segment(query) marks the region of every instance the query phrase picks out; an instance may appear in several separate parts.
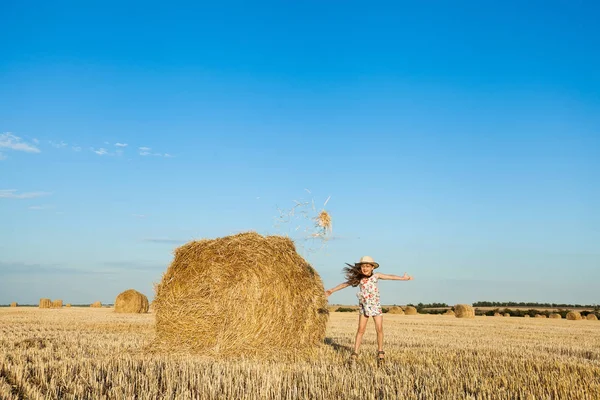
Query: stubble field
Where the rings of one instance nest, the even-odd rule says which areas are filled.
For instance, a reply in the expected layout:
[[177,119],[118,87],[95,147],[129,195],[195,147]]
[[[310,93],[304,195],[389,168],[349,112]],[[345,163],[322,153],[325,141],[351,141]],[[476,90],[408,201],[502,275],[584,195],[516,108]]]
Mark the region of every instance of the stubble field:
[[446,316],[420,315],[414,316],[384,315],[386,366],[376,368],[374,327],[370,322],[358,362],[353,368],[346,364],[354,338],[357,321],[356,313],[331,313],[326,340],[310,360],[210,360],[183,354],[152,353],[154,314],[132,315],[116,314],[110,309],[67,308],[46,310],[34,308],[0,308],[0,399],[346,399],[600,399],[600,322],[492,317],[478,317],[469,321]]

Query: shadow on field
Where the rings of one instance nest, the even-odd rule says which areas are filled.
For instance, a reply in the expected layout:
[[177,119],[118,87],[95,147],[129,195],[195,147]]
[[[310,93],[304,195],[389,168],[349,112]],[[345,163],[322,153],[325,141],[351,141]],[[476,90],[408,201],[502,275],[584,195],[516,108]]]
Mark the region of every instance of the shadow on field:
[[349,346],[342,345],[338,343],[337,343],[331,338],[326,337],[324,341],[325,344],[330,346],[332,347],[334,351],[341,353],[348,352],[346,353],[351,353],[353,349]]

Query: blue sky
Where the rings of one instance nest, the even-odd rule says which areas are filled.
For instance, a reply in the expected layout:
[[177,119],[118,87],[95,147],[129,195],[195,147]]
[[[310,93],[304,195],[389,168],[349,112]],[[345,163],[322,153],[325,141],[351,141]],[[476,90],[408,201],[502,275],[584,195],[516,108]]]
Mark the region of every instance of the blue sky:
[[[70,303],[112,302],[119,292],[132,287],[151,296],[177,245],[189,240],[255,230],[264,234],[288,234],[297,240],[299,251],[315,266],[328,288],[342,281],[341,267],[368,253],[381,263],[380,272],[415,275],[414,282],[381,282],[383,303],[521,301],[599,303],[597,284],[600,279],[600,54],[600,29],[597,23],[600,7],[596,2],[382,2],[372,6],[362,2],[282,2],[198,4],[105,1],[91,4],[62,2],[1,3],[3,34],[0,41],[0,303],[36,303],[40,297],[61,298]],[[315,201],[319,208],[330,197],[327,208],[334,220],[333,238],[322,248],[293,229],[306,221],[277,224],[278,209],[290,209],[296,201]],[[332,295],[332,303],[355,303],[353,288]]]

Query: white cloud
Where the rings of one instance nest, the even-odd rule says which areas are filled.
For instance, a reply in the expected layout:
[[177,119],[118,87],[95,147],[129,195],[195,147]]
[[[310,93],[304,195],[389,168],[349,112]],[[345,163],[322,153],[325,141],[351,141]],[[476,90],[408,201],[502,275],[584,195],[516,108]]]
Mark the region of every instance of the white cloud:
[[170,155],[172,154],[166,153],[164,155],[165,158],[171,158],[174,156]]
[[34,138],[32,139],[33,143],[38,144],[41,142],[36,138]]
[[39,149],[33,145],[25,142],[19,137],[9,132],[4,133],[0,134],[0,148],[7,148],[12,150],[21,151],[32,153],[40,153]]
[[140,147],[138,148],[139,152],[139,155],[144,156],[154,156],[159,157],[172,158],[173,156],[167,153],[164,154],[160,153],[153,153],[151,148],[147,147]]
[[72,150],[76,152],[79,152],[83,149],[79,146],[72,146]]
[[115,146],[118,147],[126,147],[129,145],[125,143],[115,143]]
[[52,145],[51,146],[58,149],[67,147],[68,145],[66,142],[62,141],[58,142],[50,141],[48,142]]
[[108,153],[105,148],[101,148],[97,150],[92,149],[94,152],[95,153],[101,156],[104,155],[108,154]]
[[43,205],[40,205],[36,206],[31,206],[27,208],[30,210],[44,210],[53,208],[53,206]]
[[26,199],[35,198],[48,195],[51,193],[45,192],[34,192],[16,193],[19,192],[15,189],[0,189],[0,198]]

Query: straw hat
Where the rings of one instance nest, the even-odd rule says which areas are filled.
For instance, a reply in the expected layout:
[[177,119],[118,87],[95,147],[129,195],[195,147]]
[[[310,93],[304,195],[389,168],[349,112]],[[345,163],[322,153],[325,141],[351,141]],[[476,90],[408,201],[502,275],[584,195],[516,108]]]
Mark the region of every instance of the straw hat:
[[374,266],[374,270],[375,269],[379,267],[379,263],[375,262],[373,258],[369,256],[363,256],[358,263],[355,263],[355,267],[356,266],[363,264],[370,264]]

